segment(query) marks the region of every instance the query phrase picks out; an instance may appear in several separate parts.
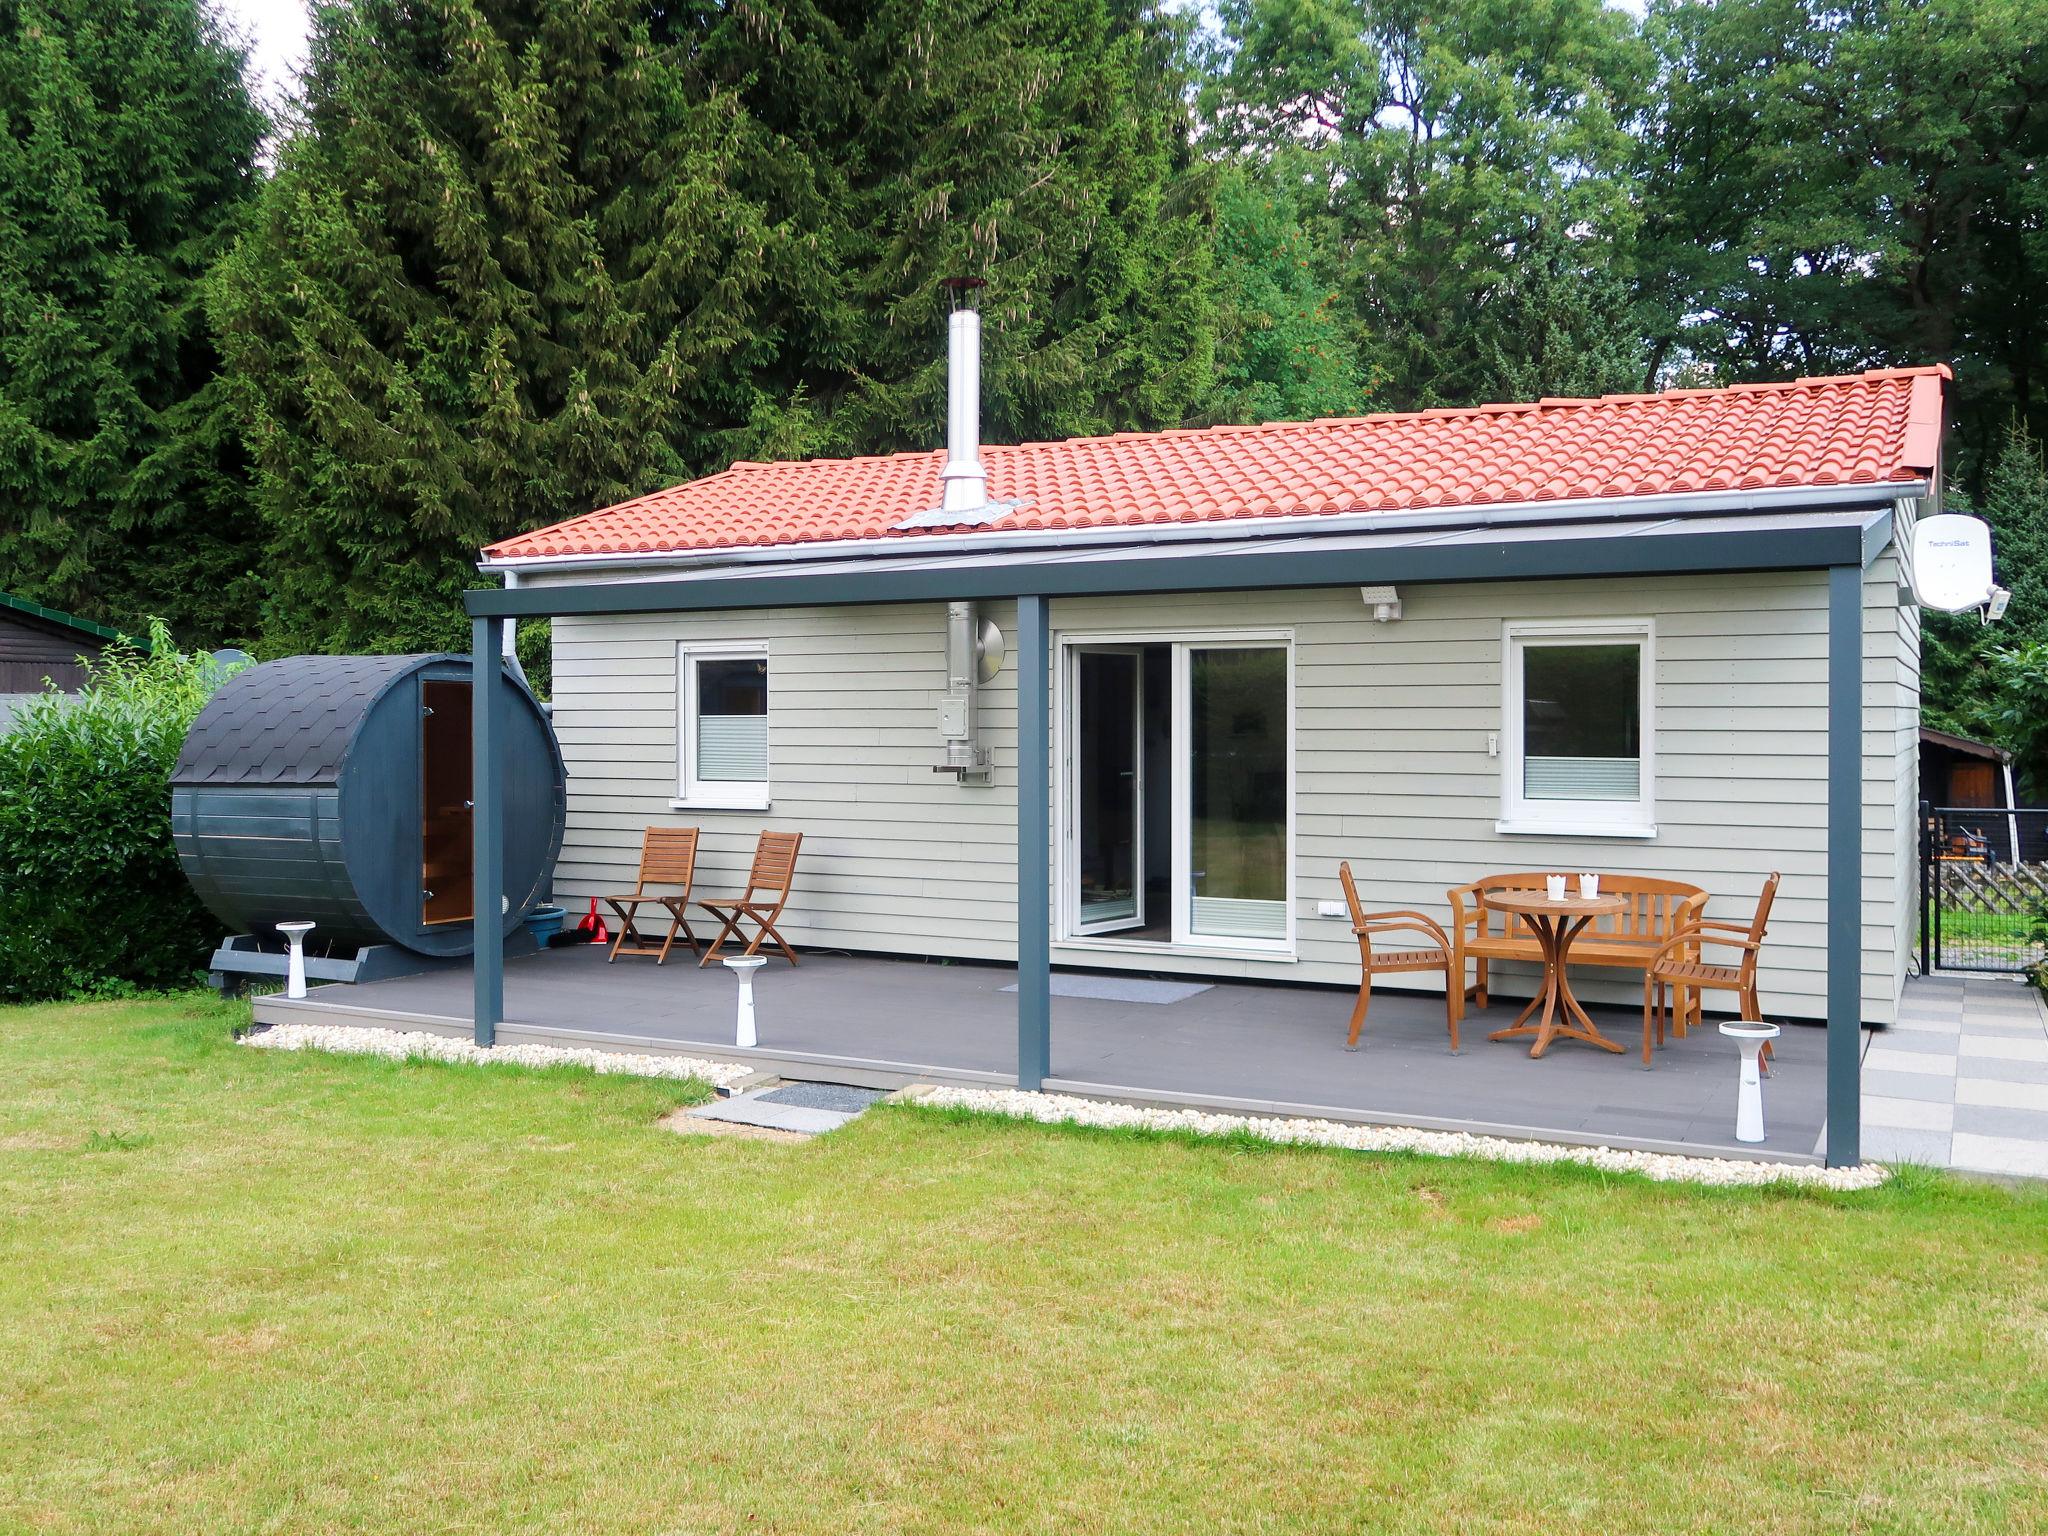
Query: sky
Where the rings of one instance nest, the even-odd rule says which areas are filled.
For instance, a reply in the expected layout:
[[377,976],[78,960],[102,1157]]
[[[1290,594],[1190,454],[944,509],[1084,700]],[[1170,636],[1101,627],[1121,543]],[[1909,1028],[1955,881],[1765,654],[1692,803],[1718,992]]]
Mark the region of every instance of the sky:
[[264,99],[274,101],[291,83],[305,59],[307,27],[307,0],[214,0],[220,13],[250,47],[252,69],[259,77],[259,90]]

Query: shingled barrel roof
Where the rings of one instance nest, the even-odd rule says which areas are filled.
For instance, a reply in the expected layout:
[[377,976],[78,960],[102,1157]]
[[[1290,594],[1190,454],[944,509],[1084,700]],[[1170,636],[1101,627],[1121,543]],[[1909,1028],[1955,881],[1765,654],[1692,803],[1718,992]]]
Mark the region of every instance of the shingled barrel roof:
[[660,554],[870,540],[912,541],[943,533],[1092,529],[1310,515],[1509,505],[1683,493],[1911,482],[1930,476],[1938,459],[1945,366],[1776,383],[1288,423],[1137,433],[982,449],[990,501],[1020,504],[994,521],[973,525],[900,526],[940,504],[943,452],[748,464],[495,543],[483,552],[492,560]]
[[301,656],[272,661],[243,670],[223,683],[202,710],[188,733],[170,782],[175,786],[206,784],[273,785],[324,785],[337,783],[349,749],[372,706],[394,682],[432,661],[455,660],[467,665],[468,658],[428,654],[377,656]]

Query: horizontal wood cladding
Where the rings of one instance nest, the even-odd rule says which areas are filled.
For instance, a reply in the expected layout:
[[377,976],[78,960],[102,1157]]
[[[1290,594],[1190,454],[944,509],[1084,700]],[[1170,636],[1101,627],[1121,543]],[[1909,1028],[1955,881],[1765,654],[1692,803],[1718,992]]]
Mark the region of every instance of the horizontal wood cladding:
[[[1401,621],[1376,625],[1352,588],[1053,601],[1055,635],[1285,630],[1295,636],[1297,958],[1288,961],[1056,948],[1056,960],[1093,965],[1355,984],[1357,952],[1346,923],[1316,916],[1317,902],[1339,898],[1336,863],[1350,859],[1368,903],[1446,914],[1445,889],[1492,870],[1535,868],[1623,870],[1693,880],[1712,892],[1711,916],[1746,919],[1768,870],[1785,874],[1762,978],[1767,1012],[1809,1018],[1822,1012],[1825,939],[1826,575],[1818,571],[1731,576],[1447,585],[1409,588]],[[964,786],[938,772],[937,703],[943,688],[944,606],[933,604],[563,619],[554,622],[555,723],[569,767],[569,813],[557,893],[570,902],[629,883],[645,826],[701,825],[699,887],[709,897],[736,888],[761,827],[800,829],[806,836],[787,932],[811,946],[998,959],[1012,953],[1016,756],[1015,655],[980,695],[979,728],[996,766],[991,787]],[[1502,624],[1509,619],[1654,619],[1657,835],[1647,839],[1516,835],[1499,832],[1501,767],[1486,738],[1501,729]],[[1865,612],[1864,1003],[1867,1018],[1891,1019],[1910,915],[1911,785],[1899,782],[1908,718],[1917,708],[1917,635],[1905,632],[1888,568],[1871,572]],[[770,807],[765,811],[677,810],[677,650],[684,641],[765,641],[770,652]],[[1631,1003],[1641,992],[1627,974],[1592,971],[1581,989],[1589,997]],[[1014,604],[983,604],[1015,645]]]

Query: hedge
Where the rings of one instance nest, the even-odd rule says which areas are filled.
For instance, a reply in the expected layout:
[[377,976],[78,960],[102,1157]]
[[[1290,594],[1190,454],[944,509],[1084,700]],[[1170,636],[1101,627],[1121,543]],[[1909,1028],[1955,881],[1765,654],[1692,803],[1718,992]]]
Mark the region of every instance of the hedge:
[[88,666],[88,683],[79,694],[46,693],[25,704],[0,742],[0,1002],[161,989],[191,983],[201,975],[221,928],[196,900],[179,867],[171,838],[169,779],[189,724],[229,670],[209,657],[179,655],[162,623],[152,622],[149,648],[122,641]]

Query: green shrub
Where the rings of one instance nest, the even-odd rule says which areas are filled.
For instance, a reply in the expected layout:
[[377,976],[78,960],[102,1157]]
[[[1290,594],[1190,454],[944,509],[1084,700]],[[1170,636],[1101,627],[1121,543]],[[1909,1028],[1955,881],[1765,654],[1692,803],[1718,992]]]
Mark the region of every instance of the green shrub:
[[81,994],[117,993],[189,983],[200,972],[221,929],[195,898],[180,869],[171,838],[169,780],[187,728],[227,671],[209,657],[179,655],[162,623],[152,622],[149,650],[123,641],[89,666],[89,683],[79,694],[48,693],[26,704],[0,742],[0,1001],[26,1001]]

